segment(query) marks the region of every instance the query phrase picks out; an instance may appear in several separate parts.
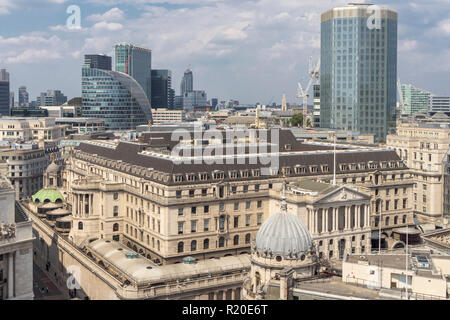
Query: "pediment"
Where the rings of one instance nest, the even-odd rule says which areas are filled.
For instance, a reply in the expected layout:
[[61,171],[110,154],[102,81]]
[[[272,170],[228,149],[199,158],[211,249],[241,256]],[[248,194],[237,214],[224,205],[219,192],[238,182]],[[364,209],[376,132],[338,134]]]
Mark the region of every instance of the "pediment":
[[342,187],[336,190],[335,190],[314,202],[317,203],[321,203],[319,204],[328,203],[344,202],[353,201],[366,200],[370,200],[370,196],[347,187]]

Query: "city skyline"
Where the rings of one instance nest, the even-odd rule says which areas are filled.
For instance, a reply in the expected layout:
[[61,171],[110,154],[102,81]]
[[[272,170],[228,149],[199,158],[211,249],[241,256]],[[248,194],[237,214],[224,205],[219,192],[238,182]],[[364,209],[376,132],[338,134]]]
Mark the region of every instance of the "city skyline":
[[[320,57],[320,14],[333,7],[346,5],[348,1],[293,2],[285,1],[269,3],[265,1],[195,1],[188,5],[182,0],[168,0],[164,2],[144,1],[134,4],[128,1],[108,1],[100,0],[80,1],[76,3],[81,8],[81,30],[68,30],[64,24],[69,16],[65,11],[71,3],[67,1],[41,0],[37,1],[2,1],[0,5],[1,25],[7,25],[0,34],[0,67],[7,69],[11,76],[11,91],[17,92],[18,86],[27,85],[31,98],[48,89],[59,89],[70,97],[81,96],[80,80],[81,76],[80,68],[84,54],[102,53],[113,56],[113,44],[125,41],[152,49],[155,69],[169,68],[173,73],[173,87],[178,88],[185,69],[190,63],[196,75],[196,87],[204,88],[210,97],[234,98],[246,103],[280,103],[282,94],[286,92],[288,102],[295,102],[296,83],[304,81],[307,77],[308,56]],[[398,74],[402,81],[433,92],[439,95],[450,95],[447,75],[450,70],[450,22],[446,15],[450,6],[450,1],[433,1],[409,4],[405,1],[374,3],[387,6],[399,13]],[[409,68],[414,62],[415,68]]]

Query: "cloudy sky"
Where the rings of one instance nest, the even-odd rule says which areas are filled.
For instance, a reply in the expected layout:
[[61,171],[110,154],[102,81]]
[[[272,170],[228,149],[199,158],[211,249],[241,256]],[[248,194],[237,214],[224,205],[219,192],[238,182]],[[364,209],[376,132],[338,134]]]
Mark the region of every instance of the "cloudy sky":
[[[97,53],[113,54],[113,45],[118,42],[129,42],[152,49],[153,68],[171,69],[174,77],[173,86],[178,94],[180,80],[185,69],[191,64],[194,74],[194,88],[207,90],[208,98],[217,97],[221,99],[233,98],[245,103],[281,103],[281,94],[286,93],[289,101],[295,101],[296,82],[307,82],[308,56],[318,59],[320,51],[320,14],[332,7],[346,4],[352,1],[330,0],[0,0],[0,68],[6,68],[11,74],[12,88],[17,96],[17,88],[21,85],[26,85],[33,100],[42,91],[49,89],[60,89],[70,98],[81,94],[81,67],[84,54]],[[450,95],[450,0],[393,0],[382,2],[370,2],[390,7],[399,13],[399,31],[398,74],[403,83],[410,83],[439,95]],[[65,25],[70,14],[65,12],[70,5],[77,5],[81,10],[81,29],[69,30]]]

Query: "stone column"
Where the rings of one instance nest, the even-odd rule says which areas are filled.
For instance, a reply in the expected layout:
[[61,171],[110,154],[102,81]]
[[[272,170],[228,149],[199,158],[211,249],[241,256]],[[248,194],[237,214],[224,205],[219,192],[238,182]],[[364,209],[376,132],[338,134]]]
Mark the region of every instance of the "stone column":
[[358,206],[355,206],[355,228],[358,229],[360,228],[360,205],[356,205]]
[[[371,214],[370,207],[368,206],[366,206],[365,215],[365,222],[364,226],[366,227],[370,226],[370,212]],[[380,222],[381,224],[381,221]]]
[[313,210],[315,225],[315,234],[318,234],[319,233],[319,229],[318,222],[319,221],[318,216],[318,210],[314,210],[313,208],[312,212]]
[[322,208],[322,225],[323,233],[327,233],[328,231],[328,225],[327,216],[327,212],[326,210]]
[[333,208],[333,231],[337,231],[338,229],[338,208]]
[[8,299],[12,299],[14,296],[14,256],[15,252],[10,252],[8,255]]
[[345,217],[344,230],[349,230],[350,228],[350,207],[346,206],[345,207],[345,213],[344,215]]
[[231,300],[235,300],[236,298],[235,289],[231,289]]

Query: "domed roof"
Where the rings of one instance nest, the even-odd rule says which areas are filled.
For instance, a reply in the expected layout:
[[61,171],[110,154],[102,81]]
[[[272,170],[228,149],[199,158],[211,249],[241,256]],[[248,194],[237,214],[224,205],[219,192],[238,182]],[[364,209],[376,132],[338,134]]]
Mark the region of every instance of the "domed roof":
[[38,200],[40,203],[49,202],[47,201],[54,203],[58,200],[64,201],[64,198],[60,191],[55,189],[42,189],[32,196],[32,201],[35,202]]
[[270,250],[274,256],[279,255],[285,256],[291,253],[306,253],[312,246],[312,239],[308,229],[302,221],[295,215],[287,212],[287,205],[284,199],[284,190],[283,193],[283,199],[281,207],[281,211],[268,218],[257,233],[255,246],[258,252],[262,252],[266,250]]
[[47,168],[45,172],[48,173],[58,173],[60,170],[60,166],[56,164],[53,161]]

